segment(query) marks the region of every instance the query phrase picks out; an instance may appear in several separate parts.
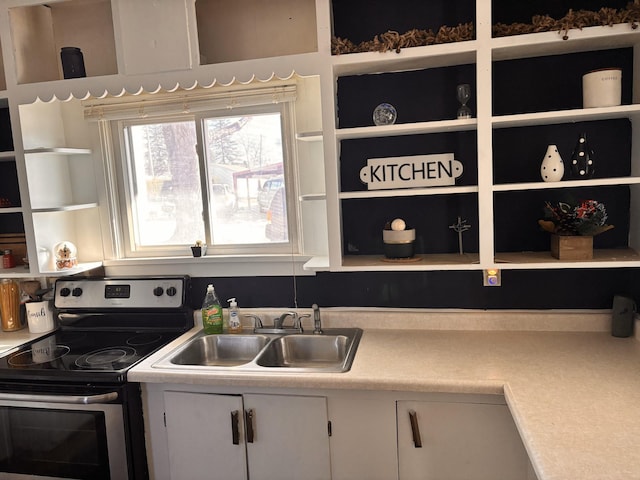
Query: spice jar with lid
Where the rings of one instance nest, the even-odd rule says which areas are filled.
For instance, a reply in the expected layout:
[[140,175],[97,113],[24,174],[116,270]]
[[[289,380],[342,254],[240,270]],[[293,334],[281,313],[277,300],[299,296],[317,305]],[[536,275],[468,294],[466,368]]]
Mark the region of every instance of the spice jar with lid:
[[11,249],[5,249],[3,252],[3,268],[7,269],[10,268],[14,268],[16,265],[15,259],[14,257]]

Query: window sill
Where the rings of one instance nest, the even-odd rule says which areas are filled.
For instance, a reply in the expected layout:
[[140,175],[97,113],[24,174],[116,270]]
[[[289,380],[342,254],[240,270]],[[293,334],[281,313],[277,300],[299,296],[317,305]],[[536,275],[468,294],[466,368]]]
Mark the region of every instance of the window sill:
[[274,254],[276,255],[254,255],[232,256],[222,255],[199,257],[164,257],[154,258],[150,257],[112,260],[103,261],[106,276],[151,275],[189,275],[193,277],[208,277],[213,276],[222,277],[263,276],[314,276],[317,269],[309,270],[305,269],[305,265],[312,257],[307,255]]

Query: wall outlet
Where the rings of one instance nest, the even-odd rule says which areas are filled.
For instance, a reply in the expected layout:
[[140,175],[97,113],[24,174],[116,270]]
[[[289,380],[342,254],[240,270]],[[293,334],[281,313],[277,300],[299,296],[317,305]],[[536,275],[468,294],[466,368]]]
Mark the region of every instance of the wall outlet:
[[484,269],[483,272],[483,286],[501,286],[501,273],[500,269]]

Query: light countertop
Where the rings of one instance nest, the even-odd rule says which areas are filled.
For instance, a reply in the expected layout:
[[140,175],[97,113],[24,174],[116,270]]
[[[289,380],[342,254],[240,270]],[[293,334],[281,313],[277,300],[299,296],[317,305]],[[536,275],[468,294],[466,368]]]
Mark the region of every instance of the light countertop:
[[51,332],[39,333],[30,333],[27,327],[23,329],[11,332],[0,331],[0,355],[4,355],[12,349],[20,346],[25,343],[29,342],[50,333]]
[[504,394],[539,480],[627,480],[640,478],[640,342],[635,338],[613,338],[609,332],[610,314],[601,312],[478,312],[474,313],[414,311],[407,313],[369,311],[323,312],[324,326],[360,326],[365,330],[350,372],[334,374],[273,374],[206,372],[158,369],[152,365],[197,332],[197,327],[133,368],[128,380],[140,382],[302,388],[321,388],[367,390],[397,390],[431,392]]

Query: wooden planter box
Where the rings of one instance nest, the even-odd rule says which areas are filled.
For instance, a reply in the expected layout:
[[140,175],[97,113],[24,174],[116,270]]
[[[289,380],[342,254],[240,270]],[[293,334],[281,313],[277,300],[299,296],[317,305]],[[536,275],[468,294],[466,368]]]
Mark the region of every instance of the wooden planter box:
[[589,260],[593,258],[593,236],[576,236],[558,235],[552,234],[551,239],[551,255],[555,258],[562,260]]

